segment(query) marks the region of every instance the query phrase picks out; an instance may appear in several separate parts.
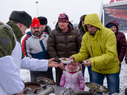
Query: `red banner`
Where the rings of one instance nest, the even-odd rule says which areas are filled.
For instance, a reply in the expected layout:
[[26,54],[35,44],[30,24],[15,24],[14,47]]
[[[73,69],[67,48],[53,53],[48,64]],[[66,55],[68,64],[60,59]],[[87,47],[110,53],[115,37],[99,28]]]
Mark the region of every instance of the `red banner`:
[[118,2],[119,1],[126,1],[124,0],[111,0],[110,3],[113,3],[114,1]]
[[113,3],[114,1],[115,0],[111,0],[110,3]]
[[125,1],[123,0],[115,0],[118,1]]

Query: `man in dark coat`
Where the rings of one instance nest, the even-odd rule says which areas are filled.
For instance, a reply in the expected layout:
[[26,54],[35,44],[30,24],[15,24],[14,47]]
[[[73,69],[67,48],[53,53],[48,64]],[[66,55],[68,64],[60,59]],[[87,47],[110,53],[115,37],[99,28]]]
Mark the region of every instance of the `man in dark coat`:
[[40,17],[36,17],[39,19],[41,26],[41,31],[47,33],[48,35],[51,31],[51,29],[49,25],[47,25],[48,21],[46,17],[42,16],[38,16]]
[[67,15],[65,14],[60,14],[58,19],[58,23],[56,25],[55,29],[50,32],[48,40],[48,44],[47,49],[49,54],[51,58],[55,58],[55,61],[60,63],[60,65],[57,69],[56,67],[56,82],[58,86],[61,78],[62,72],[62,70],[64,70],[64,66],[65,67],[63,63],[59,60],[59,58],[64,57],[68,58],[73,54],[79,53],[78,52],[81,46],[81,39],[82,39],[81,35],[79,31],[73,28],[73,26],[69,21],[69,19]]

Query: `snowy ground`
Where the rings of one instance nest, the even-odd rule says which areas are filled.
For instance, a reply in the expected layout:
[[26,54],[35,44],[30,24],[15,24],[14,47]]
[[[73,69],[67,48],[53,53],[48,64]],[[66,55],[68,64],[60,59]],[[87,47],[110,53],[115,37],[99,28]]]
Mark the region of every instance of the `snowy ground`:
[[[120,75],[120,93],[117,95],[125,95],[124,92],[125,88],[127,88],[127,65],[124,60],[122,63]],[[20,74],[24,82],[29,82],[30,80],[30,75],[29,70],[27,70],[21,69],[21,70]],[[89,80],[89,75],[87,69],[85,71],[85,82],[88,82]],[[108,87],[107,86],[106,83],[106,79],[104,82],[104,86]],[[89,87],[88,89],[86,85],[85,90],[86,91],[90,90],[89,89]],[[53,69],[53,74],[55,77],[54,71],[55,73],[55,69]]]

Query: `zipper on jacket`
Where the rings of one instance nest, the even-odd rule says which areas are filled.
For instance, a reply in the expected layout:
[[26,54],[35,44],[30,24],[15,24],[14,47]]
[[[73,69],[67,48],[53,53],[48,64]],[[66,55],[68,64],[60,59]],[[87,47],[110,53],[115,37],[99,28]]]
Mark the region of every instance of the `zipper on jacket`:
[[66,41],[67,38],[66,35],[64,36]]
[[101,46],[100,47],[102,53],[103,55],[103,52]]
[[66,58],[68,56],[67,47],[67,36],[65,34],[64,38],[65,37],[66,49]]
[[92,57],[94,57],[92,49],[92,46],[90,46],[92,54]]

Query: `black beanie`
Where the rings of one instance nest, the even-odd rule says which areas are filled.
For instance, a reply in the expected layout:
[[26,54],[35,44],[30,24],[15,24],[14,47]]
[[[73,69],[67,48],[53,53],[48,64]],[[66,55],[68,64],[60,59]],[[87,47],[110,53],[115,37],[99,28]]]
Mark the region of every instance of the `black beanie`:
[[45,25],[49,22],[47,22],[47,18],[42,16],[36,18],[40,19],[39,20],[41,25]]
[[10,16],[9,19],[9,20],[13,20],[19,22],[23,24],[29,28],[32,22],[32,18],[29,14],[24,11],[13,11]]
[[111,23],[110,22],[107,26],[107,28],[111,28],[113,26],[117,26],[115,24]]

